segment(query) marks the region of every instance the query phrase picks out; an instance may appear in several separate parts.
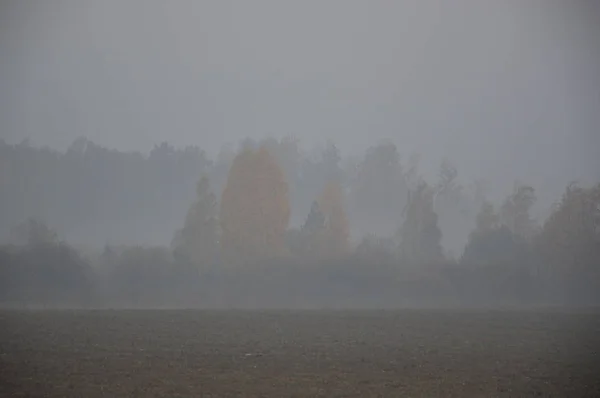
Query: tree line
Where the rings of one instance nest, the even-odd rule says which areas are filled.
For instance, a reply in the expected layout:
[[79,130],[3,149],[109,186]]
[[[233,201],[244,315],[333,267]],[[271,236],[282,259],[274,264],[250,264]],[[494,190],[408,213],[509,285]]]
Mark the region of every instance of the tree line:
[[[490,202],[481,183],[465,187],[459,182],[457,169],[447,160],[441,163],[438,180],[431,184],[420,175],[416,156],[403,165],[396,146],[388,141],[367,149],[363,158],[343,164],[338,149],[331,143],[315,157],[301,152],[296,139],[244,140],[237,151],[224,149],[214,161],[198,148],[177,150],[166,144],[158,146],[147,156],[108,150],[81,138],[63,153],[29,146],[0,143],[2,212],[1,219],[9,242],[0,248],[1,300],[8,305],[51,303],[98,305],[157,306],[339,306],[597,304],[600,293],[600,185],[585,188],[571,183],[546,220],[536,221],[530,214],[536,200],[534,187],[518,183],[500,204]],[[168,231],[170,245],[105,244],[103,251],[74,249],[40,219],[61,230],[77,230],[88,221],[90,230],[101,219],[99,227],[139,218],[143,227]],[[173,228],[173,210],[187,201],[180,226]],[[459,255],[451,255],[444,247],[462,244]],[[373,232],[356,237],[351,225]]]

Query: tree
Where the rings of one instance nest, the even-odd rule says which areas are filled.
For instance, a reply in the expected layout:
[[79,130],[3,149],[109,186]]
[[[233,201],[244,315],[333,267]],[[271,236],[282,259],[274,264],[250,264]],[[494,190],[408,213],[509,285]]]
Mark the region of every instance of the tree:
[[38,246],[45,245],[56,245],[60,243],[59,240],[58,235],[54,230],[50,228],[41,220],[33,218],[29,218],[28,220],[12,228],[10,235],[10,239],[11,243],[18,245]]
[[318,201],[314,201],[311,207],[310,213],[308,215],[302,229],[306,234],[313,235],[318,233],[325,229],[325,217],[320,209]]
[[433,204],[434,190],[424,182],[421,182],[414,191],[410,191],[408,202],[405,208],[404,219],[399,232],[400,238],[400,254],[403,259],[409,263],[417,265],[422,264],[430,265],[440,262],[443,258],[441,243],[442,234],[438,226],[438,217],[433,208]]
[[479,212],[476,217],[476,224],[475,228],[471,233],[469,239],[462,256],[461,263],[468,265],[475,265],[480,266],[489,265],[509,267],[518,266],[527,266],[531,259],[530,247],[523,237],[514,233],[507,225],[500,224],[498,216],[494,210],[493,204],[487,201],[484,201]]
[[349,227],[344,206],[343,190],[337,180],[331,180],[326,185],[318,201],[319,208],[321,209],[325,218],[325,224],[324,245],[327,249],[327,254],[331,256],[338,256],[344,254],[348,248],[349,242]]
[[323,177],[328,181],[337,180],[341,179],[341,170],[340,165],[341,157],[340,152],[336,145],[332,142],[328,142],[322,154],[321,161],[321,168],[323,171]]
[[313,257],[318,257],[321,253],[323,249],[323,239],[325,238],[326,224],[326,218],[321,210],[317,201],[314,201],[304,224],[301,229],[303,254]]
[[439,174],[439,179],[438,183],[436,187],[437,195],[444,197],[448,197],[454,199],[457,192],[461,191],[461,186],[457,183],[458,172],[456,167],[446,159],[441,162]]
[[218,213],[216,196],[210,190],[210,185],[208,177],[203,176],[198,183],[196,193],[197,197],[195,202],[191,206],[187,213],[183,228],[177,232],[173,240],[172,245],[176,257],[182,258],[200,269],[207,269],[214,265],[218,254],[218,222],[217,217]]
[[536,229],[534,220],[530,217],[530,210],[536,201],[535,190],[533,187],[526,185],[518,185],[516,184],[514,188],[513,193],[506,198],[500,210],[500,221],[509,228],[512,233],[526,239],[532,238]]
[[484,201],[481,206],[480,210],[476,217],[476,225],[475,229],[472,233],[472,235],[482,235],[498,227],[499,219],[497,214],[495,213],[493,204],[488,201]]
[[398,151],[395,145],[390,142],[384,142],[367,150],[362,160],[356,166],[351,183],[351,200],[350,204],[352,209],[351,216],[353,220],[365,230],[378,235],[392,235],[398,224],[398,220],[394,219],[390,214],[398,214],[405,204],[407,193],[407,186]]
[[546,272],[552,281],[566,284],[569,295],[588,300],[600,298],[597,292],[600,287],[600,224],[600,184],[590,188],[583,188],[571,183],[566,189],[561,200],[544,224],[536,240],[536,246],[544,259],[544,263],[548,265]]
[[512,233],[506,225],[494,226],[472,234],[468,244],[466,246],[461,261],[462,264],[481,267],[486,266],[502,266],[508,269],[518,267],[526,267],[531,260],[530,247],[524,239]]
[[492,226],[486,223],[486,227],[480,229],[471,234],[460,261],[460,270],[453,278],[460,295],[470,303],[477,302],[481,303],[514,301],[524,303],[536,295],[538,285],[534,278],[537,259],[529,243],[523,238],[512,233],[506,225],[498,225]]
[[291,212],[291,223],[299,225],[305,216],[306,210],[310,204],[309,200],[313,198],[308,191],[299,186],[302,184],[301,177],[301,170],[303,154],[300,147],[298,139],[293,136],[289,135],[278,140],[271,137],[262,140],[261,144],[266,147],[275,158],[283,171],[288,184]]
[[235,263],[253,261],[282,254],[285,246],[285,233],[290,219],[290,208],[288,194],[288,186],[283,172],[275,159],[264,145],[256,150],[249,148],[242,150],[233,161],[221,199],[220,219],[222,233],[221,246],[225,257],[231,262]]

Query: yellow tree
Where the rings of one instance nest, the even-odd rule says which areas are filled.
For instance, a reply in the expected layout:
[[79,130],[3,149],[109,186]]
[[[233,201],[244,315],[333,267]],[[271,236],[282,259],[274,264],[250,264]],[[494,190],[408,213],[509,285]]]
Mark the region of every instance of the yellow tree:
[[324,189],[318,201],[318,205],[325,218],[325,225],[324,244],[326,253],[333,256],[337,256],[345,253],[348,248],[349,242],[349,227],[344,206],[343,191],[340,185],[337,181],[333,180],[326,184]]
[[221,245],[226,262],[235,263],[253,261],[282,254],[285,242],[285,232],[289,223],[290,209],[288,194],[288,186],[283,172],[275,159],[264,145],[258,149],[247,148],[241,151],[233,161],[221,199],[220,218],[222,234]]

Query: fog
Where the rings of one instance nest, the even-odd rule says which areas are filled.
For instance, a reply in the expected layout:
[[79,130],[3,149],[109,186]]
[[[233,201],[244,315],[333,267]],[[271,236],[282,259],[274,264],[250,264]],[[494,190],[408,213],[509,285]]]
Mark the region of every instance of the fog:
[[196,144],[214,154],[223,144],[249,137],[297,135],[307,146],[331,138],[344,153],[358,153],[378,138],[391,138],[404,153],[419,152],[433,173],[441,157],[450,157],[467,177],[490,178],[509,187],[517,176],[555,194],[567,180],[598,177],[599,83],[598,7],[592,2],[522,1],[482,2],[461,0],[450,5],[443,1],[337,1],[323,2],[256,1],[252,2],[214,1],[62,1],[49,2],[3,2],[0,46],[1,134],[14,143],[28,137],[34,142],[64,149],[79,135],[107,147],[146,151],[165,140],[179,146]]
[[[499,226],[522,238],[534,257],[503,258],[495,263],[525,263],[530,271],[543,262],[538,239],[551,246],[551,231],[560,229],[547,220],[554,213],[569,183],[577,181],[585,197],[597,198],[594,186],[600,182],[600,8],[594,1],[356,1],[164,1],[12,0],[0,4],[0,239],[13,245],[32,245],[34,253],[18,255],[6,248],[5,258],[35,262],[38,228],[78,249],[86,263],[97,271],[154,256],[150,253],[130,252],[120,246],[159,246],[166,263],[176,262],[177,236],[185,247],[185,226],[198,195],[195,184],[206,174],[216,208],[224,207],[235,155],[244,148],[267,145],[283,171],[289,193],[289,219],[284,226],[286,250],[296,251],[295,232],[301,235],[314,202],[319,201],[331,181],[339,183],[347,216],[348,248],[344,255],[324,262],[361,264],[375,261],[358,250],[364,244],[393,257],[375,260],[386,269],[397,263],[463,264],[484,203],[495,205]],[[440,247],[418,261],[402,251],[411,239],[411,203],[430,203]],[[522,198],[527,226],[522,226],[523,212],[505,210]],[[218,230],[230,214],[222,209],[213,214]],[[228,261],[213,253],[211,259],[190,260],[222,265]],[[125,257],[113,262],[104,257],[111,247]],[[293,263],[318,262],[295,252]],[[363,270],[350,277],[362,282],[370,274]],[[543,294],[554,297],[554,291],[546,286]],[[427,211],[414,219],[428,219]],[[420,190],[420,177],[428,186]]]

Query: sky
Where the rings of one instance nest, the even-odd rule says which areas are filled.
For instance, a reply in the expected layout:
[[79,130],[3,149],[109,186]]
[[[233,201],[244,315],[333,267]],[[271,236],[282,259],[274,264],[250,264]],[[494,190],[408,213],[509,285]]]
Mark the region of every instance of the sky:
[[274,0],[233,1],[153,0],[5,0],[0,3],[0,138],[16,143],[28,137],[32,143],[64,150],[77,136],[85,136],[95,142],[112,148],[146,151],[164,140],[179,146],[195,144],[214,154],[223,144],[250,137],[295,135],[308,148],[332,139],[345,154],[356,154],[381,140],[392,139],[406,159],[412,152],[422,153],[425,171],[433,174],[443,157],[452,159],[465,179],[486,178],[504,189],[516,179],[534,184],[539,192],[557,195],[570,180],[594,181],[600,178],[600,7],[595,1],[516,0],[296,1]]

